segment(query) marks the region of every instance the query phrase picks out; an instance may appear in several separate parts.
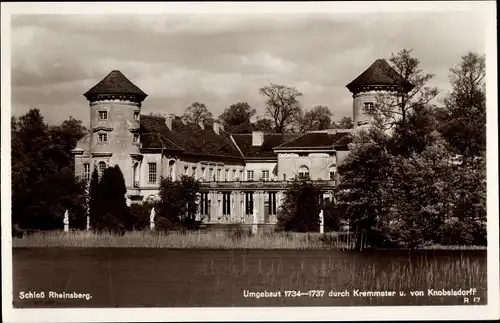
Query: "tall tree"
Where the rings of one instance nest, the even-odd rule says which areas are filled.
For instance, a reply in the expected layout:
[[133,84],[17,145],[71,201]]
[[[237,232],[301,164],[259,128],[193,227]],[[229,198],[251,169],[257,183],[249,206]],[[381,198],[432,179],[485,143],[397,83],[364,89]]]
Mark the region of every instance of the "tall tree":
[[280,85],[271,83],[271,85],[260,88],[260,93],[266,97],[266,112],[274,122],[274,128],[277,133],[283,133],[288,131],[290,127],[296,119],[301,109],[299,99],[302,95],[296,88],[283,85]]
[[249,104],[245,102],[237,102],[239,103],[233,104],[222,113],[219,118],[222,122],[227,132],[239,134],[240,133],[247,133],[251,132],[251,118],[256,114],[256,110],[251,108]]
[[288,231],[296,231],[301,232],[318,231],[320,223],[319,222],[320,202],[319,198],[320,192],[319,188],[307,181],[294,181],[294,183],[287,189],[284,201],[278,212],[278,226],[281,230]]
[[344,117],[339,121],[338,122],[334,121],[332,123],[332,128],[339,129],[351,129],[355,126],[351,117]]
[[94,218],[94,229],[98,231],[106,231],[119,233],[123,233],[125,229],[130,229],[132,226],[130,212],[126,202],[126,198],[125,195],[127,191],[123,174],[117,164],[113,167],[109,167],[104,171],[100,180],[97,199],[98,212],[97,210],[97,218]]
[[271,119],[267,118],[258,118],[255,123],[252,124],[252,128],[251,129],[255,131],[262,131],[266,133],[274,133],[274,123]]
[[195,224],[195,217],[198,207],[196,203],[197,198],[197,194],[199,190],[199,182],[192,177],[183,175],[179,181],[173,181],[171,177],[163,178],[160,182],[159,195],[160,199],[158,203],[158,218],[160,222],[168,224],[168,227],[164,227],[160,229],[169,229],[169,227],[190,227]]
[[183,115],[187,120],[188,122],[197,123],[201,121],[206,121],[210,122],[213,121],[213,116],[211,112],[208,109],[205,104],[197,102],[195,102],[186,108],[186,109]]
[[461,156],[464,163],[470,163],[474,157],[484,155],[486,148],[486,113],[485,84],[484,80],[486,72],[485,67],[485,56],[474,53],[469,53],[466,55],[462,56],[462,61],[456,66],[450,69],[450,74],[449,78],[452,86],[452,91],[445,100],[445,106],[441,120],[444,123],[440,130],[455,152]]
[[309,131],[330,129],[332,123],[331,118],[333,115],[329,108],[325,106],[319,105],[309,110],[304,113],[302,111],[298,114],[297,118],[298,128],[299,132],[304,132]]
[[405,122],[410,111],[417,107],[427,106],[439,93],[437,87],[430,87],[426,85],[434,76],[434,74],[424,73],[420,66],[420,60],[412,56],[412,49],[403,49],[396,54],[392,53],[389,60],[397,74],[393,78],[397,83],[397,90],[393,93],[381,93],[377,95],[375,104],[366,112],[387,128],[394,126],[399,121]]

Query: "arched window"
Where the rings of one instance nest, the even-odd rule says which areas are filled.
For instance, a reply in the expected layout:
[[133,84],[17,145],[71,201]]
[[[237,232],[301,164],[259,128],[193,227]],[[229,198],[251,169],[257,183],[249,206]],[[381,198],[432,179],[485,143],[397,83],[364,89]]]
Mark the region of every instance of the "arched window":
[[330,166],[329,171],[329,179],[331,180],[335,180],[335,178],[337,170],[335,166]]
[[309,179],[309,169],[305,166],[301,166],[299,169],[298,173],[299,175],[299,179]]
[[105,162],[103,161],[102,161],[98,163],[98,168],[99,176],[101,177],[104,172],[104,170],[105,170],[107,166]]

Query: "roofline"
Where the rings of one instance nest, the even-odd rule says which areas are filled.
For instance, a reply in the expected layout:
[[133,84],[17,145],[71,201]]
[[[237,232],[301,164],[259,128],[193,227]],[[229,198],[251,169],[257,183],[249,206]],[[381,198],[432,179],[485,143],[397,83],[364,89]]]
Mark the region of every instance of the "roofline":
[[295,150],[293,149],[301,150],[299,149],[305,150],[310,149],[308,150],[323,149],[333,149],[334,147],[334,145],[326,146],[298,146],[294,147],[280,146],[282,145],[272,148],[275,150]]
[[240,153],[242,157],[245,157],[243,153],[233,137],[232,133],[231,135],[230,133],[229,135],[233,143],[236,147]]

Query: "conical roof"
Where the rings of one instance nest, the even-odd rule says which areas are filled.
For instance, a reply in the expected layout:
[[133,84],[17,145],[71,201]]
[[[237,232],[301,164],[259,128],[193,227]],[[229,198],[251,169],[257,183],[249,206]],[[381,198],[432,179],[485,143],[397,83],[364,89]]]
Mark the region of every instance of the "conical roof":
[[138,97],[141,101],[148,95],[145,93],[122,74],[119,70],[113,70],[103,79],[83,95],[88,99],[93,96],[98,95],[133,95]]
[[[401,75],[397,72],[389,65],[385,59],[377,59],[373,64],[355,79],[350,83],[346,87],[353,93],[357,91],[360,87],[369,86],[401,86],[402,80]],[[410,87],[412,86],[408,84]]]

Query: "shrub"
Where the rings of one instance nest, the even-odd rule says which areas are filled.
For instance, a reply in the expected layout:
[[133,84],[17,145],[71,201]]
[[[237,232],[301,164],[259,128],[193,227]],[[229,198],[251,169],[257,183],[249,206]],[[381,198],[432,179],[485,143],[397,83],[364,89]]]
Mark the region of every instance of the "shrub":
[[155,204],[150,202],[144,202],[140,203],[135,203],[130,206],[130,214],[133,223],[132,226],[134,230],[140,230],[149,229],[150,221],[150,217],[151,211]]
[[278,212],[278,229],[286,231],[295,231],[302,232],[319,231],[319,218],[320,206],[319,199],[320,191],[316,186],[306,180],[300,182],[298,181],[294,182],[286,192],[284,202]]

